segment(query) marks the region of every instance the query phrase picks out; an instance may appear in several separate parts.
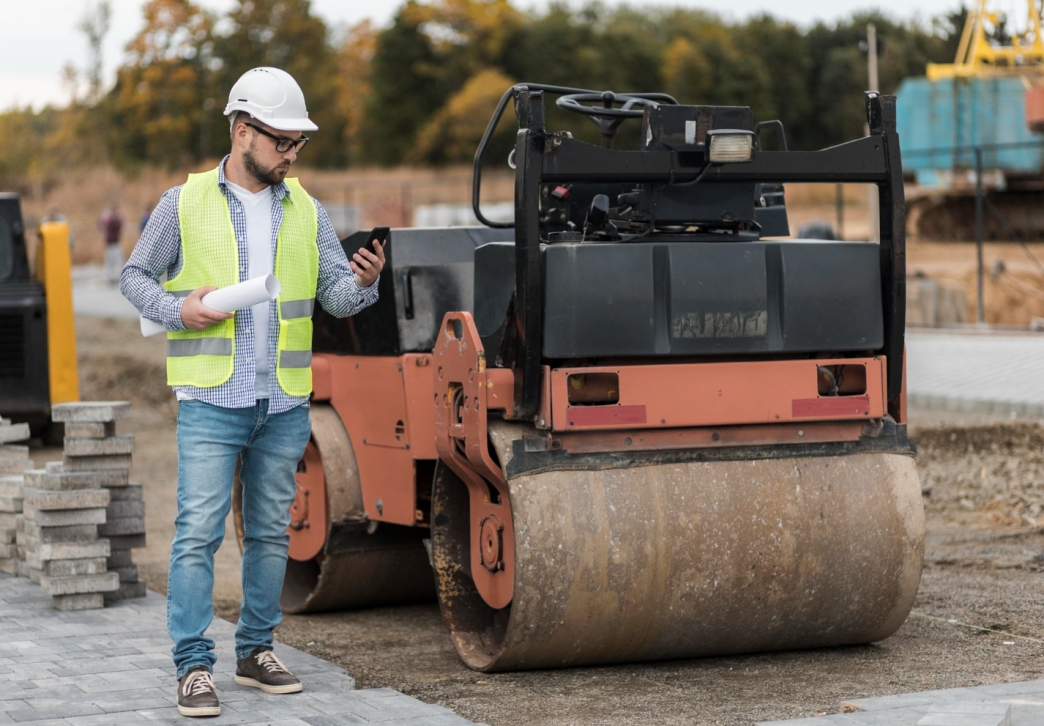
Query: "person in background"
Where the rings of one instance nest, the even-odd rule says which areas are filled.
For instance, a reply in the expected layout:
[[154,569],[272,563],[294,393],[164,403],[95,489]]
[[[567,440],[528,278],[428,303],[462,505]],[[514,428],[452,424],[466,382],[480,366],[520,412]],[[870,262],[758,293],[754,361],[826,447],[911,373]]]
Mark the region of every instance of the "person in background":
[[150,219],[153,207],[150,203],[145,203],[143,215],[140,221],[140,229],[139,231],[143,233]]
[[107,281],[113,284],[118,283],[123,265],[123,259],[120,243],[123,221],[118,209],[118,204],[114,201],[98,220],[98,227],[102,232],[105,244],[105,272]]
[[[39,221],[39,224],[54,222],[68,222],[67,216],[59,212],[56,204],[52,203],[48,205],[47,212]],[[70,223],[68,234],[70,250],[73,246],[74,242],[72,228]]]

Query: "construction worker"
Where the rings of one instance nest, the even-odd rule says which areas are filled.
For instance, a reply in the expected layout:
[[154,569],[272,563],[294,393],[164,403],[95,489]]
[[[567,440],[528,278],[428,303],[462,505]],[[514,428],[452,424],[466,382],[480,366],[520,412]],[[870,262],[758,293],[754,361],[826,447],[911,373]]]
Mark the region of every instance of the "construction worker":
[[[308,397],[311,391],[311,319],[314,299],[334,316],[349,316],[377,301],[377,281],[385,260],[380,243],[346,257],[325,211],[287,172],[309,139],[301,132],[318,130],[308,116],[303,93],[290,74],[275,68],[256,68],[243,75],[233,87],[224,114],[230,118],[231,151],[213,171],[190,175],[185,184],[167,191],[156,206],[121,277],[121,290],[143,315],[167,328],[167,375],[178,400],[178,509],[167,584],[167,616],[177,670],[179,711],[186,716],[217,716],[221,711],[211,672],[216,659],[213,641],[203,636],[213,617],[214,553],[222,542],[237,461],[241,461],[244,526],[241,615],[236,630],[236,683],[275,693],[297,693],[303,685],[272,652],[273,631],[281,621],[280,597],[288,548],[289,511],[295,496],[295,473],[310,434]],[[278,299],[228,314],[206,308],[200,300],[208,291],[274,272],[282,286]]]
[[113,285],[119,280],[121,267],[123,266],[122,250],[120,245],[120,241],[123,225],[123,220],[119,212],[118,205],[114,200],[98,219],[98,228],[102,233],[105,245],[104,260],[106,280]]

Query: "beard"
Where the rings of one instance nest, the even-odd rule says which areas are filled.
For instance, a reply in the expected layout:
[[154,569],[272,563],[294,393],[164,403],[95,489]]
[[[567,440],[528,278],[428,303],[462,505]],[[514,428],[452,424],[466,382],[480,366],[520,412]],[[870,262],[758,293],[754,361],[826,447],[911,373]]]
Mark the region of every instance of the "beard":
[[265,169],[254,154],[255,148],[253,141],[249,148],[244,154],[244,164],[246,171],[259,181],[270,186],[280,184],[284,179],[290,167],[290,162],[285,160],[270,168]]

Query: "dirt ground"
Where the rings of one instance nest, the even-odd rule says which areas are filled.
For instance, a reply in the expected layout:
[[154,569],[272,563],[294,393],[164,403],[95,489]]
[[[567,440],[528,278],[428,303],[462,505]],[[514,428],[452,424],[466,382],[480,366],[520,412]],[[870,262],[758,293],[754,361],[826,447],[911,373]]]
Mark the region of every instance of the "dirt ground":
[[[344,666],[362,688],[391,687],[428,702],[439,703],[468,718],[495,726],[519,724],[740,724],[837,712],[843,699],[1040,678],[1044,669],[1044,613],[1040,570],[1044,567],[1044,429],[1036,423],[931,411],[911,413],[925,499],[929,535],[922,582],[913,613],[895,636],[873,646],[605,667],[489,675],[470,671],[458,661],[435,604],[285,618],[276,635],[281,641]],[[135,322],[77,318],[83,399],[132,399],[135,417],[119,429],[137,436],[132,478],[146,485],[148,547],[134,554],[151,589],[164,593],[176,493],[176,403],[164,385],[162,340],[140,338]],[[218,554],[217,613],[234,620],[238,611],[238,550],[230,533]],[[57,449],[36,449],[37,462],[61,457]]]

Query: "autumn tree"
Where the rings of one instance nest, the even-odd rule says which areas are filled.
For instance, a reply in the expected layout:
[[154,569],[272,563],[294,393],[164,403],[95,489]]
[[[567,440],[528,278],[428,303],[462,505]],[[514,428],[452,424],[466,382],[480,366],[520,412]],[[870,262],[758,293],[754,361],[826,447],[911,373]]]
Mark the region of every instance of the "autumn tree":
[[113,110],[120,132],[117,144],[122,156],[127,160],[152,161],[174,166],[198,156],[201,121],[203,110],[203,82],[212,54],[214,16],[188,0],[150,0],[143,8],[145,26],[127,46],[127,59],[117,72],[117,81],[113,93]]

